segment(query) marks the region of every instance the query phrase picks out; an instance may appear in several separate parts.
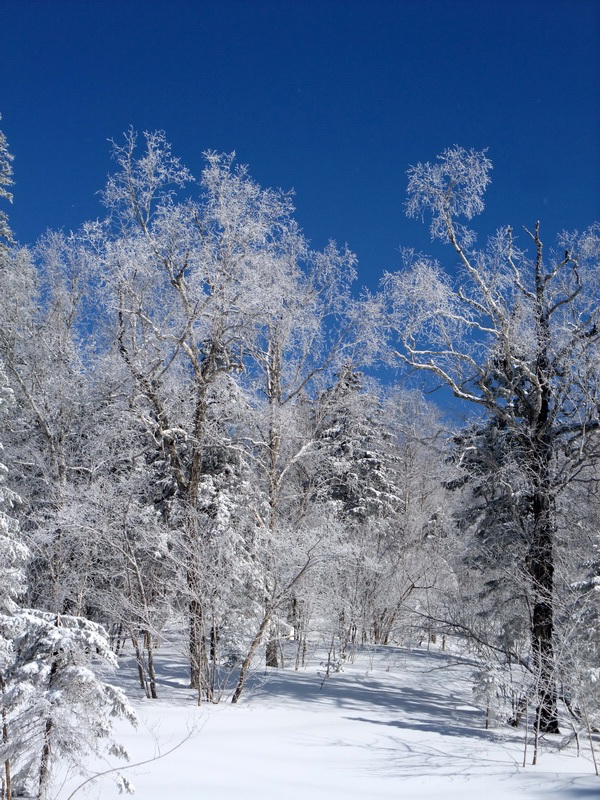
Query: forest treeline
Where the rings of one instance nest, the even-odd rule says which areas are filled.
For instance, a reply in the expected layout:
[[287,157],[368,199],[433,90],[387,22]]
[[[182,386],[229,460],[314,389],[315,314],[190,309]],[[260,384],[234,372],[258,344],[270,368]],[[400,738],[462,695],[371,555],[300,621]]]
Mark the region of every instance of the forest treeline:
[[[116,167],[102,194],[105,216],[72,233],[50,232],[31,248],[15,245],[5,211],[0,212],[0,440],[3,446],[0,481],[0,684],[2,699],[3,796],[47,796],[53,758],[76,759],[111,743],[111,716],[134,716],[123,694],[104,681],[99,665],[114,665],[124,648],[134,651],[140,685],[150,699],[158,695],[154,650],[166,633],[178,630],[198,701],[238,700],[254,663],[282,667],[293,646],[292,668],[301,668],[315,636],[328,645],[330,669],[365,644],[389,644],[457,634],[477,659],[474,692],[488,713],[518,725],[527,716],[537,733],[557,733],[561,716],[589,730],[600,723],[598,599],[600,568],[598,519],[600,227],[561,235],[555,248],[545,247],[539,224],[515,234],[505,227],[480,248],[467,224],[481,211],[491,165],[485,153],[454,148],[409,170],[407,214],[430,219],[432,237],[447,243],[449,268],[406,249],[402,270],[384,276],[378,293],[357,292],[355,255],[334,243],[315,252],[297,225],[289,194],[260,187],[230,155],[207,152],[199,184],[175,156],[161,131],[138,137],[131,131],[114,149]],[[448,388],[464,414],[461,424],[410,384]],[[9,199],[13,164],[5,137],[0,140],[0,196]]]

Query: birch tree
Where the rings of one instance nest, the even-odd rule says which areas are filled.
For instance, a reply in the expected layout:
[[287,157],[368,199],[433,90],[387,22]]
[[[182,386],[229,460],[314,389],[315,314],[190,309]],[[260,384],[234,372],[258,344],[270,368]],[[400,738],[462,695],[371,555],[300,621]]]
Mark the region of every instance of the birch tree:
[[173,155],[162,133],[146,134],[146,152],[137,156],[135,134],[129,133],[123,146],[114,147],[119,170],[109,181],[104,198],[112,216],[107,230],[90,230],[90,248],[98,248],[97,269],[105,281],[106,305],[116,310],[111,316],[117,347],[133,386],[131,409],[142,424],[161,457],[184,518],[176,523],[185,530],[183,551],[191,555],[187,562],[192,686],[199,687],[208,680],[205,644],[205,610],[202,603],[202,570],[199,559],[190,557],[202,537],[203,499],[212,423],[209,412],[210,393],[222,376],[232,378],[247,368],[257,334],[267,311],[280,301],[284,290],[282,273],[305,246],[291,215],[291,201],[285,193],[261,189],[231,157],[208,153],[201,183],[204,194],[199,201],[177,201],[173,190],[190,182],[192,176]]

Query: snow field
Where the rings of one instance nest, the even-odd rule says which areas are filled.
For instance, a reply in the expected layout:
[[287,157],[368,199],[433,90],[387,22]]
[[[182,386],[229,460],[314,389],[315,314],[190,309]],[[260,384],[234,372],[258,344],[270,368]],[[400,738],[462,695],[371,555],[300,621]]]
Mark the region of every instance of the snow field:
[[[137,732],[120,722],[118,736],[136,763],[171,749],[191,731],[191,737],[166,757],[125,771],[141,800],[349,800],[442,798],[446,800],[532,800],[542,798],[585,800],[600,797],[600,780],[594,775],[588,744],[582,740],[580,757],[566,735],[545,738],[538,766],[523,766],[524,731],[507,727],[484,730],[484,713],[473,705],[470,664],[445,653],[380,646],[361,653],[353,663],[323,681],[324,671],[317,661],[305,671],[268,670],[266,675],[258,675],[238,704],[195,705],[195,694],[186,687],[185,665],[175,666],[167,649],[159,651],[160,692],[158,702],[139,698],[134,702],[141,721]],[[110,799],[119,795],[116,787],[106,777],[93,785],[87,796]],[[132,670],[121,674],[129,695],[135,692]],[[66,799],[76,782],[67,783],[56,800]]]

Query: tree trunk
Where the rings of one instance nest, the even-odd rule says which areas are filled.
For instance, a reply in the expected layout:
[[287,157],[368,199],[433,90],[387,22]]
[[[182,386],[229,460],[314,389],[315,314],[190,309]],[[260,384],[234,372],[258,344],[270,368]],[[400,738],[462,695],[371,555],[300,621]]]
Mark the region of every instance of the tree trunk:
[[39,771],[39,778],[38,791],[36,800],[45,800],[47,792],[50,774],[50,759],[51,753],[50,738],[53,728],[53,723],[51,719],[47,719],[44,731],[44,741]]
[[532,500],[532,535],[528,558],[528,567],[534,595],[534,600],[531,623],[531,640],[534,663],[538,677],[538,707],[536,713],[536,730],[545,733],[559,733],[557,705],[555,658],[553,643],[554,615],[553,601],[554,581],[554,525],[553,521],[551,467],[553,444],[551,431],[552,371],[548,354],[551,337],[546,286],[547,280],[542,271],[542,245],[539,239],[539,222],[535,232],[537,254],[535,278],[536,284],[536,334],[537,344],[536,375],[539,401],[532,406],[536,411],[535,416],[529,418],[533,424],[530,467],[534,483],[534,492]]
[[553,598],[554,559],[553,548],[553,528],[548,494],[540,492],[533,498],[533,537],[529,551],[528,568],[533,588],[534,598],[531,621],[531,640],[534,663],[538,680],[538,702],[537,715],[540,731],[544,733],[559,733],[557,706],[555,659],[553,640],[554,619]]
[[189,638],[190,660],[190,688],[196,689],[199,692],[206,690],[207,684],[206,676],[207,664],[207,659],[206,646],[204,632],[204,616],[201,602],[196,598],[192,598],[189,604]]
[[[8,800],[12,797],[11,768],[10,759],[6,757],[4,764],[3,795]],[[3,702],[2,709],[2,740],[5,745],[8,743],[9,739],[7,716],[7,711]],[[0,673],[0,693],[4,696],[6,685],[3,676]]]
[[266,648],[265,662],[265,666],[271,668],[277,668],[280,666],[279,661],[279,650],[278,635],[276,626],[271,626],[269,633],[269,637]]
[[[38,791],[36,796],[36,800],[45,800],[49,786],[50,775],[51,745],[51,737],[54,726],[51,715],[47,717],[44,728],[44,733],[42,751],[39,769],[39,776]],[[48,688],[51,689],[54,683],[55,676],[58,671],[58,663],[55,656],[51,666],[49,677]],[[57,628],[59,623],[57,617]]]
[[132,645],[133,645],[136,657],[136,661],[138,672],[138,677],[140,684],[140,686],[144,691],[147,697],[150,697],[148,685],[146,680],[145,667],[142,649],[141,649],[137,635],[133,630],[131,636]]
[[232,703],[237,703],[244,687],[251,664],[259,645],[270,622],[273,612],[273,608],[264,615],[258,631],[253,640],[241,668],[237,686],[232,697]]
[[144,635],[144,642],[147,653],[148,669],[150,695],[152,699],[157,699],[156,675],[154,663],[154,658],[151,632],[147,630]]

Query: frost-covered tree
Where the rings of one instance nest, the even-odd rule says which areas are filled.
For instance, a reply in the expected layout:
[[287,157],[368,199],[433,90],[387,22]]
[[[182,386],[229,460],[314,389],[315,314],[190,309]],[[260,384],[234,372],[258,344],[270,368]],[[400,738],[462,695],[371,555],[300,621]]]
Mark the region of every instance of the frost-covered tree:
[[[6,485],[7,469],[0,461],[0,698],[2,713],[1,751],[3,768],[2,781],[2,793],[10,798],[12,789],[12,754],[9,748],[11,737],[7,708],[6,695],[8,688],[8,678],[7,674],[14,656],[14,626],[19,610],[17,602],[24,592],[25,584],[24,574],[28,551],[18,538],[19,529],[17,521],[14,516],[13,508],[18,498]],[[4,419],[8,406],[15,402],[0,361],[0,420]]]
[[90,251],[96,253],[96,268],[104,281],[104,304],[113,335],[132,388],[128,412],[145,428],[148,443],[155,451],[155,467],[161,466],[163,489],[177,512],[176,524],[182,536],[181,553],[188,553],[186,568],[190,637],[191,682],[197,689],[206,684],[206,617],[200,590],[203,580],[200,562],[192,556],[204,535],[203,488],[205,484],[206,446],[210,437],[209,408],[212,388],[219,379],[243,369],[248,342],[265,299],[259,290],[272,284],[270,252],[278,250],[290,229],[288,199],[283,195],[262,190],[248,176],[244,168],[235,168],[232,158],[209,153],[201,182],[205,193],[201,201],[177,202],[172,190],[188,182],[192,176],[171,153],[162,133],[146,134],[146,152],[137,156],[135,134],[129,133],[123,146],[114,148],[119,169],[106,186],[105,201],[111,213],[110,225],[88,229]]
[[[134,717],[121,691],[98,679],[94,669],[100,664],[116,666],[103,628],[79,616],[63,615],[63,597],[58,594],[78,574],[70,533],[64,527],[73,475],[86,471],[81,446],[86,437],[80,406],[81,362],[74,335],[79,294],[65,258],[67,251],[60,237],[48,237],[42,248],[49,270],[43,292],[27,251],[9,248],[11,237],[4,214],[0,221],[0,278],[3,288],[0,304],[0,438],[6,443],[11,462],[11,479],[23,493],[22,501],[6,484],[7,468],[0,463],[0,710],[2,723],[0,757],[3,764],[2,795],[7,798],[33,793],[40,800],[48,796],[52,771],[58,759],[73,766],[91,753],[99,752],[104,742],[113,753],[125,754],[111,739],[111,717]],[[10,183],[10,165],[4,137],[0,134],[0,196],[10,197],[3,187]],[[36,595],[39,605],[52,609],[53,613],[25,607],[28,572],[38,585]],[[21,526],[15,519],[17,500]],[[66,538],[70,546],[61,547]]]
[[[10,798],[12,790],[12,772],[11,753],[8,749],[11,735],[5,698],[8,687],[7,674],[14,655],[14,622],[19,612],[18,601],[25,591],[25,569],[28,552],[20,539],[18,522],[15,516],[15,506],[19,499],[16,493],[10,489],[7,483],[8,469],[0,460],[0,677],[1,729],[2,795]],[[0,452],[2,454],[6,420],[9,408],[14,407],[14,394],[6,375],[3,362],[0,357]],[[5,135],[0,130],[0,196],[11,201],[12,197],[5,187],[11,184],[12,169],[10,163],[13,156],[9,153]],[[10,261],[9,244],[13,242],[5,211],[0,213],[0,273]]]
[[91,754],[99,754],[104,751],[127,759],[126,751],[114,742],[112,735],[112,719],[122,717],[135,724],[135,715],[121,690],[98,679],[95,673],[99,665],[116,667],[116,657],[110,649],[106,634],[100,626],[82,618],[30,610],[22,612],[15,621],[14,642],[15,655],[7,672],[7,688],[3,698],[9,733],[5,752],[14,765],[14,782],[22,791],[33,792],[38,800],[45,800],[49,794],[53,769],[58,763],[85,772],[85,760]]
[[[272,259],[272,294],[259,322],[250,353],[251,360],[248,365],[249,390],[256,397],[251,444],[267,505],[260,519],[268,537],[274,542],[288,535],[309,511],[303,502],[308,496],[299,488],[300,474],[309,464],[315,453],[315,433],[306,423],[306,406],[343,360],[364,350],[360,335],[361,326],[352,324],[359,316],[350,289],[355,277],[355,256],[346,248],[339,248],[331,241],[322,253],[311,251],[302,237],[296,233],[292,245]],[[270,627],[266,656],[267,666],[278,666],[277,618]],[[265,605],[269,608],[273,591],[272,570],[265,563]]]
[[369,388],[364,388],[365,378],[347,364],[338,375],[334,386],[323,392],[315,406],[318,442],[324,461],[319,485],[316,490],[338,505],[343,515],[362,521],[372,516],[382,517],[392,515],[397,509],[400,501],[393,475],[395,456],[391,442],[392,434],[383,404],[373,383]]
[[[81,582],[88,551],[86,542],[80,535],[73,508],[92,474],[89,440],[95,422],[89,378],[89,355],[82,344],[81,328],[85,325],[82,299],[85,288],[85,264],[75,243],[59,234],[45,236],[32,255],[23,250],[13,252],[1,267],[4,292],[0,302],[0,349],[16,398],[16,410],[5,442],[12,459],[14,484],[23,499],[23,511],[28,523],[22,526],[24,537],[33,554],[29,569],[36,574],[30,582],[30,603],[57,613],[80,613],[85,610],[85,586]],[[72,563],[79,563],[81,570],[71,570]]]
[[[4,133],[0,130],[0,197],[12,202],[12,194],[6,187],[11,186],[13,182],[12,178],[13,172],[12,165],[13,155],[9,151],[7,139]],[[0,246],[4,246],[13,242],[13,235],[8,223],[8,218],[5,210],[0,210]]]
[[[520,246],[511,228],[501,228],[483,249],[475,247],[475,234],[463,223],[481,212],[491,164],[485,153],[454,147],[445,151],[435,163],[419,164],[409,170],[408,216],[431,215],[431,236],[450,244],[459,261],[456,273],[444,272],[436,261],[408,253],[406,270],[386,276],[384,283],[389,305],[388,323],[396,338],[392,349],[397,359],[447,385],[455,396],[483,412],[483,424],[501,444],[502,460],[490,465],[489,477],[492,482],[501,473],[507,479],[500,491],[516,537],[523,542],[521,561],[514,566],[527,576],[532,662],[538,677],[538,721],[542,731],[557,732],[555,633],[555,552],[557,525],[555,509],[558,496],[591,457],[597,441],[599,394],[597,367],[599,342],[597,265],[600,251],[600,231],[596,226],[581,234],[563,235],[556,250],[545,253],[538,224],[524,234],[532,252]],[[479,476],[488,454],[484,436],[472,437],[469,446],[481,455],[464,457],[467,474],[470,461]]]
[[424,606],[431,615],[437,606],[436,599],[450,571],[444,552],[444,534],[448,519],[442,483],[444,474],[443,453],[435,446],[440,424],[434,411],[419,394],[391,388],[384,389],[371,383],[361,393],[355,391],[340,397],[342,414],[336,412],[328,419],[334,422],[325,439],[332,438],[334,459],[328,472],[332,479],[333,497],[345,498],[340,512],[353,553],[352,595],[359,612],[355,623],[354,640],[384,643],[402,639],[411,626],[423,628],[423,621],[411,613],[416,606]]
[[[133,720],[133,714],[120,690],[100,680],[96,673],[100,667],[116,667],[116,658],[110,650],[107,634],[100,626],[83,618],[23,607],[22,602],[26,590],[25,575],[30,552],[22,542],[17,522],[9,512],[17,496],[5,487],[3,473],[0,485],[0,548],[2,556],[2,588],[0,614],[0,678],[2,721],[3,726],[1,752],[4,765],[4,782],[7,798],[14,792],[32,794],[43,800],[49,792],[53,768],[58,764],[82,769],[85,758],[91,753],[99,753],[103,747],[114,754],[125,755],[112,738],[112,718],[122,716]],[[0,412],[5,400],[13,400],[0,368]],[[83,514],[78,521],[78,531],[87,533],[88,544],[94,541],[98,531],[86,531]],[[64,509],[55,508],[56,516],[64,515]],[[79,564],[80,569],[89,569],[89,564]],[[70,573],[78,572],[71,562]],[[52,593],[46,602],[52,606]]]
[[[296,522],[299,508],[294,483],[300,463],[311,448],[295,421],[316,380],[334,367],[341,355],[357,348],[351,319],[359,319],[348,289],[354,275],[352,254],[331,244],[321,253],[311,252],[292,217],[291,199],[286,193],[261,188],[232,157],[208,152],[201,182],[203,194],[199,200],[179,201],[175,192],[190,181],[191,175],[172,154],[163,133],[145,134],[146,151],[138,155],[135,134],[129,133],[123,146],[114,147],[119,170],[109,181],[104,196],[110,214],[107,222],[84,227],[87,257],[96,265],[98,300],[105,312],[102,339],[118,353],[129,398],[125,416],[144,431],[148,478],[162,496],[156,501],[165,523],[177,532],[187,584],[191,684],[204,693],[208,683],[207,641],[210,629],[207,578],[217,567],[206,560],[215,537],[216,508],[225,509],[247,541],[238,543],[230,574],[243,562],[263,571],[264,608],[250,650],[256,648],[282,599],[269,564],[268,538],[285,541]],[[224,397],[231,397],[245,413],[228,419]],[[236,482],[252,489],[250,494],[232,489]],[[245,476],[251,468],[256,476],[251,482]]]
[[397,482],[397,454],[394,447],[392,425],[384,404],[380,387],[346,364],[337,375],[333,385],[321,392],[313,406],[317,459],[310,476],[309,496],[318,501],[337,519],[344,532],[338,557],[331,564],[332,573],[326,581],[332,633],[340,639],[340,648],[344,654],[361,642],[372,638],[378,615],[373,596],[387,568],[383,564],[398,541],[395,536],[402,503]]
[[[2,567],[0,598],[0,609],[3,614],[9,614],[17,608],[15,601],[23,594],[25,587],[25,579],[24,568],[28,554],[27,549],[20,540],[18,522],[15,516],[15,507],[19,500],[18,495],[7,486],[8,468],[0,461],[0,563]],[[14,405],[14,396],[0,360],[0,420],[4,421],[9,408]],[[8,643],[4,629],[0,633],[0,650],[5,653]],[[0,442],[0,453],[3,447]]]

